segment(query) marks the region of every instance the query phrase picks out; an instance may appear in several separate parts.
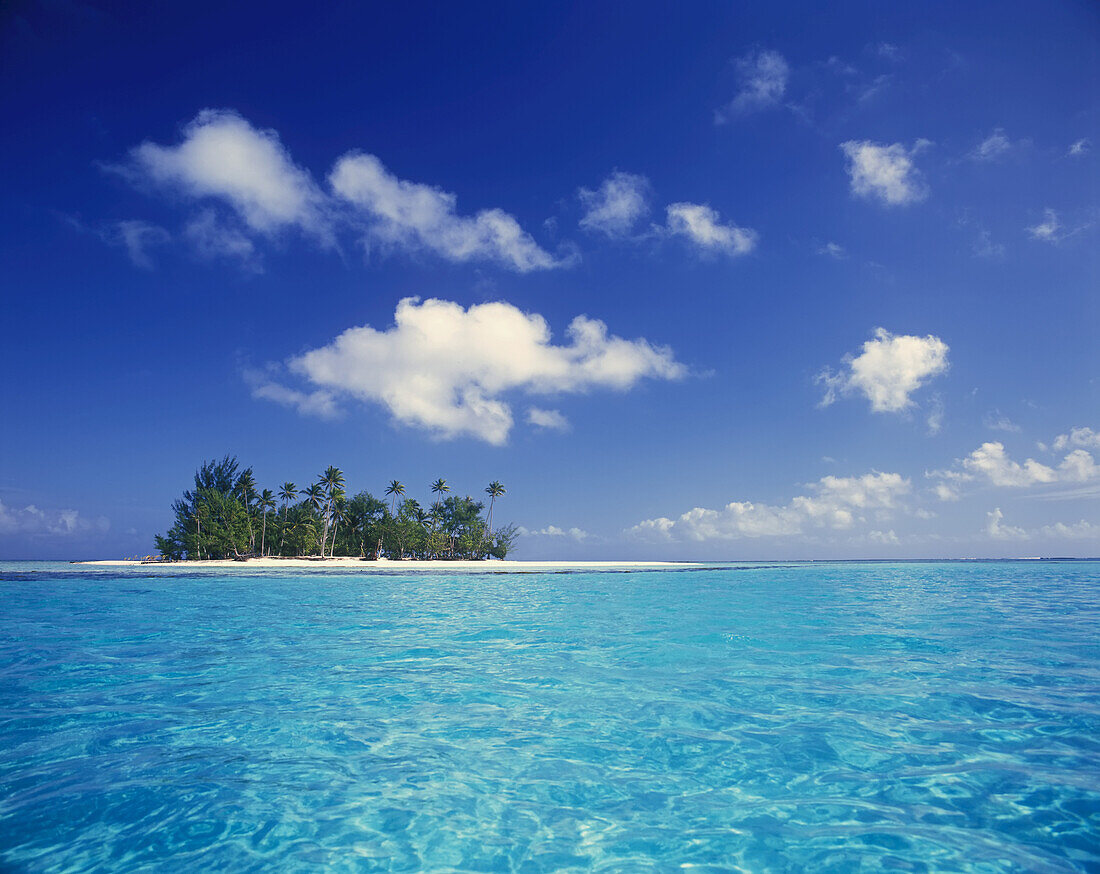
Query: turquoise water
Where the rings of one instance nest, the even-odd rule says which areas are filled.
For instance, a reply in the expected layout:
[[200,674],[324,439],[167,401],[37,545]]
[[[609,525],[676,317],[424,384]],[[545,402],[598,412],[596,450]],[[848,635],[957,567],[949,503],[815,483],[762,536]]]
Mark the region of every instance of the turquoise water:
[[500,575],[225,572],[88,571],[59,564],[0,564],[0,869],[20,871],[869,871],[1100,871],[1100,564],[1023,562],[948,564],[825,564],[650,572]]

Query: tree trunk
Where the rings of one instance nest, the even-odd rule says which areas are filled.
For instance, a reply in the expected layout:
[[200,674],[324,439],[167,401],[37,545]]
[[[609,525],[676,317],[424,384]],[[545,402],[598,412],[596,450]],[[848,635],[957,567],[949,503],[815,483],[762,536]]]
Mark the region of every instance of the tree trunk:
[[279,555],[282,555],[284,549],[287,520],[288,504],[284,503],[284,521],[280,539]]

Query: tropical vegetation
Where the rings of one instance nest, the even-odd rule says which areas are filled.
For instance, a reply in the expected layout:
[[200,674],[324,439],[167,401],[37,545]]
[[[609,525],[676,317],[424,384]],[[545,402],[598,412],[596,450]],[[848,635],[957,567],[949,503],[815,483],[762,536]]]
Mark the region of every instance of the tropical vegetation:
[[514,524],[492,528],[493,506],[507,493],[501,482],[493,481],[484,490],[489,497],[488,512],[484,517],[485,503],[470,496],[458,497],[442,477],[430,485],[433,501],[426,507],[407,495],[405,484],[392,479],[384,490],[386,501],[364,490],[348,498],[343,471],[330,466],[314,483],[303,489],[287,480],[276,490],[258,487],[252,468],[241,468],[237,458],[226,455],[223,459],[204,462],[194,475],[194,486],[173,503],[174,523],[165,535],[156,535],[155,546],[165,560],[240,559],[258,556],[305,557],[339,557],[445,560],[503,558],[511,551],[517,536]]

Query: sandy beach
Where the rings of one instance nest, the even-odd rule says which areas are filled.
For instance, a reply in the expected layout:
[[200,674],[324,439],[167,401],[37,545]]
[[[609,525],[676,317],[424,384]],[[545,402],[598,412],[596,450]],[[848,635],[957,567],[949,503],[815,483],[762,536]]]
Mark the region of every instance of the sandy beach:
[[354,569],[366,572],[382,570],[387,571],[443,571],[474,570],[486,572],[522,572],[542,570],[564,570],[699,567],[700,563],[685,562],[637,561],[521,561],[515,560],[451,561],[401,560],[382,559],[370,561],[349,557],[341,557],[321,559],[264,557],[248,559],[244,561],[226,560],[204,560],[169,562],[148,562],[134,559],[124,560],[98,560],[73,562],[78,565],[159,567],[169,569],[189,569],[194,568],[273,569],[282,568],[309,569],[321,571],[335,569]]

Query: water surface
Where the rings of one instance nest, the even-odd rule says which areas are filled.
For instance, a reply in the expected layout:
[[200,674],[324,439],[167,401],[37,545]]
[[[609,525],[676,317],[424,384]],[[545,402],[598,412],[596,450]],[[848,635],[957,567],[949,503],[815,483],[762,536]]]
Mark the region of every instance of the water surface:
[[1093,563],[822,564],[621,573],[445,574],[72,568],[58,563],[0,564],[0,869],[22,871],[682,871],[1100,871],[1100,565]]

